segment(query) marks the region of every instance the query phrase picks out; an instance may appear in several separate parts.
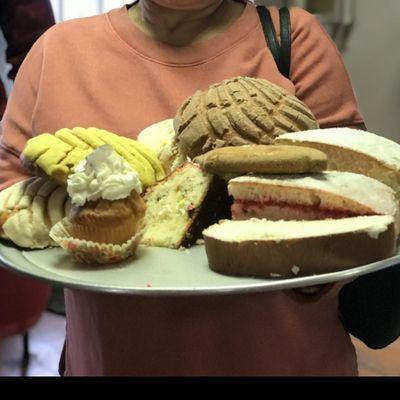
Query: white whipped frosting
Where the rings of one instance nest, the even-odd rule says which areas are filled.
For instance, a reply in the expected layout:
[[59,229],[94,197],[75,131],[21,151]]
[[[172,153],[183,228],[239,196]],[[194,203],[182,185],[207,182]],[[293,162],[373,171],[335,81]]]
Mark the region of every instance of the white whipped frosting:
[[82,161],[75,167],[74,172],[68,179],[67,191],[72,200],[72,203],[77,206],[82,206],[87,202],[102,199],[113,201],[127,198],[134,189],[138,194],[142,193],[142,185],[138,173],[122,158],[113,152],[113,148],[109,145],[103,145],[90,154],[86,159]]

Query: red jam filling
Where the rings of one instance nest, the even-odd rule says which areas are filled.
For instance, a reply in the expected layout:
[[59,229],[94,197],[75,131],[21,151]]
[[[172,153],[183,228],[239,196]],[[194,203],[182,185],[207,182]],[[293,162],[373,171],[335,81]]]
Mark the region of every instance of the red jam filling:
[[262,201],[243,200],[237,199],[232,207],[232,215],[245,214],[249,214],[255,211],[260,211],[268,207],[278,207],[284,210],[295,210],[299,212],[315,214],[315,218],[335,219],[348,218],[361,216],[376,215],[371,213],[357,213],[347,210],[338,208],[334,209],[322,208],[318,206],[313,206],[296,204],[284,202],[279,202],[270,200]]

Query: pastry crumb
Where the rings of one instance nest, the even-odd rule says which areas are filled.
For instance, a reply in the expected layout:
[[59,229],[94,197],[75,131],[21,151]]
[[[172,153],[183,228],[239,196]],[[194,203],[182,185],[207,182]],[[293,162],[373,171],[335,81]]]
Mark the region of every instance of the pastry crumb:
[[297,276],[299,274],[300,270],[300,268],[296,266],[295,265],[292,269],[293,274]]
[[279,278],[284,277],[282,275],[274,273],[270,273],[270,277],[275,278]]

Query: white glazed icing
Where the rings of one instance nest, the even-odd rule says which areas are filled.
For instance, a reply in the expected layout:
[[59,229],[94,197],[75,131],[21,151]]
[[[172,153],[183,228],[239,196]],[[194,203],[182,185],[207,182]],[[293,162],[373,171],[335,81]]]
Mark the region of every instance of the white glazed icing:
[[226,242],[257,241],[269,241],[278,242],[284,240],[325,236],[331,236],[346,233],[354,233],[365,232],[375,239],[379,238],[380,234],[387,231],[394,222],[393,216],[368,216],[362,217],[349,218],[338,220],[308,221],[270,221],[258,219],[254,219],[243,221],[225,221],[210,227],[203,232],[204,235]]
[[280,139],[289,140],[295,143],[310,142],[332,145],[352,150],[369,156],[374,158],[396,170],[400,171],[400,144],[380,136],[373,133],[347,128],[332,128],[330,129],[324,129],[312,130],[301,132],[282,134],[278,140],[278,144]]
[[68,179],[67,191],[74,205],[78,206],[82,206],[87,202],[102,199],[113,201],[121,199],[127,198],[134,189],[139,195],[142,191],[142,187],[139,176],[130,166],[125,160],[113,152],[113,148],[108,145],[103,145],[97,149],[75,167],[74,172]]

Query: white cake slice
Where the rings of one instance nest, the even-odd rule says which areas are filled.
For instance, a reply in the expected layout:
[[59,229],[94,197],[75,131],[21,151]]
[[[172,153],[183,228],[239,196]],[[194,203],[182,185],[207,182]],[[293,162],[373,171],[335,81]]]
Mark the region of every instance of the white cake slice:
[[150,188],[145,196],[146,207],[145,224],[146,228],[141,243],[148,246],[173,248],[188,247],[194,244],[197,240],[202,238],[202,230],[224,218],[230,218],[230,203],[226,185],[221,179],[205,172],[197,165],[192,163],[188,163],[178,169],[162,182]]
[[395,218],[396,226],[399,226],[399,203],[395,196],[395,192],[388,186],[376,180],[363,175],[345,172],[331,171],[315,174],[245,176],[233,179],[229,183],[229,193],[233,196],[232,217],[237,220],[244,220],[254,218],[273,220],[311,220],[338,219],[358,216],[381,215],[390,215]]
[[328,156],[329,162],[328,168],[331,170],[346,171],[362,174],[378,180],[386,184],[394,189],[398,197],[400,197],[400,144],[380,136],[373,133],[347,128],[333,128],[331,129],[322,129],[293,133],[284,134],[276,139],[276,144],[293,145],[300,145],[315,148],[324,152]]
[[223,221],[210,227],[203,232],[209,264],[214,271],[225,274],[268,278],[280,276],[289,277],[329,273],[353,268],[365,265],[391,257],[395,252],[396,235],[393,216],[368,216],[335,220],[311,221],[269,221],[258,219],[243,221]]

